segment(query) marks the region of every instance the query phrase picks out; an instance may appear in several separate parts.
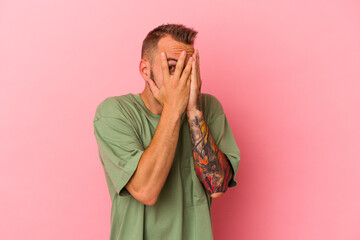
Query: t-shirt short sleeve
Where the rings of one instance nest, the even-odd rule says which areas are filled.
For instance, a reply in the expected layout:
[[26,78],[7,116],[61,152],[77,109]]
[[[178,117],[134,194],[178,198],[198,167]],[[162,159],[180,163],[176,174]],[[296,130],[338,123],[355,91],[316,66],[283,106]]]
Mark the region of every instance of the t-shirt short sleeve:
[[[111,105],[104,106],[104,104],[109,104],[108,100],[99,105],[93,123],[95,137],[98,145],[99,155],[104,168],[109,176],[114,187],[117,193],[121,195],[129,195],[130,193],[124,188],[132,176],[136,169],[144,149],[142,144],[137,136],[134,128],[121,113],[114,114],[110,112],[112,114],[108,114],[111,109]],[[119,108],[114,107],[112,111],[119,111]]]
[[[226,156],[229,161],[234,173],[232,178],[229,183],[229,187],[233,187],[237,185],[236,174],[238,170],[240,161],[240,152],[237,145],[228,121],[221,105],[219,101],[212,95],[207,96],[212,100],[207,100],[207,108],[211,108],[211,110],[208,109],[207,119],[206,121],[210,131],[213,137],[215,142],[219,148]],[[208,103],[211,102],[211,104]]]

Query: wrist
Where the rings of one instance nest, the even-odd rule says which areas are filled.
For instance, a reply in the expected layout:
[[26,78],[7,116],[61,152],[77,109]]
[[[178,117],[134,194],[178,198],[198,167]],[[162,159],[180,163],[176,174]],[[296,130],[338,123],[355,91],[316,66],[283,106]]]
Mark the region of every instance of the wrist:
[[181,113],[177,111],[173,111],[175,110],[171,107],[167,107],[167,105],[164,105],[162,110],[161,115],[164,115],[171,116],[171,118],[175,120],[179,120],[181,117],[182,113]]
[[202,115],[202,111],[195,108],[194,109],[188,110],[187,111],[187,115],[189,119],[195,118],[195,116],[201,117],[200,116]]

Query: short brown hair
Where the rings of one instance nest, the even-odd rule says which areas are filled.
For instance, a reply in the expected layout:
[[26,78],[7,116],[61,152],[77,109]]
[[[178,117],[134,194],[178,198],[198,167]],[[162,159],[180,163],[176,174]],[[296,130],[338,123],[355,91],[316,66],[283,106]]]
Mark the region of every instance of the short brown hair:
[[191,28],[186,27],[181,24],[162,24],[154,29],[148,33],[146,37],[143,41],[141,55],[142,59],[146,57],[152,63],[152,55],[153,51],[157,48],[158,41],[162,38],[166,36],[171,36],[175,40],[187,44],[192,45],[198,32]]

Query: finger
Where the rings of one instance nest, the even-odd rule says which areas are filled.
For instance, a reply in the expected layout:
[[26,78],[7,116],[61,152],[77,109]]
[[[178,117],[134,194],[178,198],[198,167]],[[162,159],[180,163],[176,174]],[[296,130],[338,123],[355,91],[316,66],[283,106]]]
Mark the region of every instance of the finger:
[[194,64],[193,62],[194,66],[194,70],[195,74],[194,72],[195,76],[194,77],[196,80],[197,85],[200,86],[201,84],[201,82],[199,72],[198,58],[197,49],[196,49],[193,54]]
[[186,56],[186,51],[182,51],[182,53],[181,53],[176,65],[174,76],[174,79],[179,79],[184,67],[184,64]]
[[189,76],[191,72],[192,65],[193,59],[194,58],[190,57],[184,70],[182,73],[180,80],[181,81],[185,82],[187,81]]
[[194,61],[195,63],[196,61],[196,56],[195,51],[192,55],[192,57]]
[[190,73],[186,81],[186,86],[190,89],[191,84],[192,82],[192,78]]
[[191,75],[189,75],[188,79],[186,81],[186,86],[189,87],[190,87],[192,80]]
[[197,83],[197,74],[196,61],[193,61],[192,64],[192,68],[191,77],[193,81],[194,79],[194,83],[196,81]]
[[170,79],[170,75],[169,71],[168,64],[165,52],[162,52],[161,55],[161,66],[163,78],[165,82],[169,79]]
[[193,70],[191,74],[192,74],[191,79],[191,87],[192,89],[196,89],[197,88],[197,84],[196,71],[196,66],[195,59],[192,64],[192,66]]
[[195,67],[194,60],[192,64],[191,72],[186,83],[187,86],[193,85],[192,84],[195,79],[195,75],[196,77],[195,72]]

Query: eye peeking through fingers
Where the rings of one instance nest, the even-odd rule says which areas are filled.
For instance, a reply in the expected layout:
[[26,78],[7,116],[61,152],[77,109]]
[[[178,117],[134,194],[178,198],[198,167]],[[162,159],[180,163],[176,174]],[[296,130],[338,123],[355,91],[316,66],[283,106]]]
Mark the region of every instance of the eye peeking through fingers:
[[169,71],[170,73],[174,73],[175,71],[176,66],[174,65],[170,65],[169,67]]

